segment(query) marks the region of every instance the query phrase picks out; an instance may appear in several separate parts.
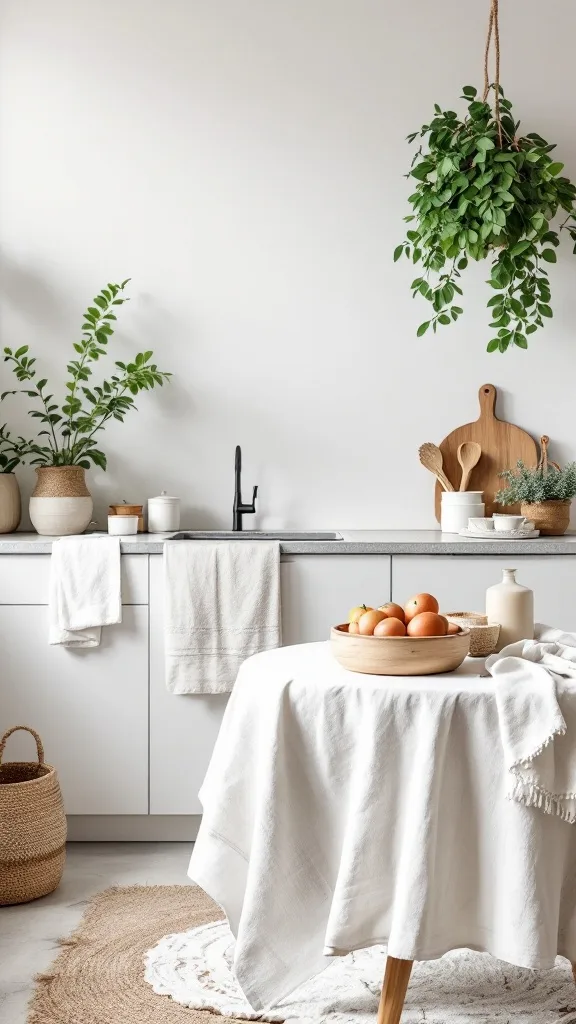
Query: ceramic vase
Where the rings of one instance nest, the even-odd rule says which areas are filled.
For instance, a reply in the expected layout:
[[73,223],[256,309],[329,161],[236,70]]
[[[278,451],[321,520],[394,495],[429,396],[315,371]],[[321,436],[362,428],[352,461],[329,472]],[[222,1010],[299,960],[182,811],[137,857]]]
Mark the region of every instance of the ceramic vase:
[[85,469],[79,466],[46,466],[37,468],[37,481],[35,489],[30,500],[30,519],[38,534],[46,536],[63,536],[83,533],[92,519],[93,501],[85,481]]
[[516,569],[503,569],[502,574],[502,581],[488,589],[486,593],[486,613],[489,624],[500,624],[500,632],[496,648],[498,652],[504,647],[517,641],[534,639],[534,598],[533,591],[517,583],[516,578]]
[[12,473],[0,473],[0,534],[10,533],[14,531],[18,528],[21,517],[21,502],[19,486],[16,476]]

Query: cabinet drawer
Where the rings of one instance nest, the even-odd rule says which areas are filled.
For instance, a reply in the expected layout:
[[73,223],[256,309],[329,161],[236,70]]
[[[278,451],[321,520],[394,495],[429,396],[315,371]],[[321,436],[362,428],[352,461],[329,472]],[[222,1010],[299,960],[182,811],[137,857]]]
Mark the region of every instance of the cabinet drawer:
[[[46,554],[21,555],[0,555],[0,605],[46,605],[48,601],[50,564],[50,556]],[[131,554],[122,556],[122,603],[126,605],[146,605],[148,601],[148,555]]]

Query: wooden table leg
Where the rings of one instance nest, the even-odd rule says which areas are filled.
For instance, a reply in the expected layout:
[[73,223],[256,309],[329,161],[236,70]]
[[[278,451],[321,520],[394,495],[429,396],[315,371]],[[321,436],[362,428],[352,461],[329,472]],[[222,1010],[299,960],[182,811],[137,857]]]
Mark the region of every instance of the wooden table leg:
[[401,1016],[413,963],[413,960],[403,960],[388,956],[386,962],[385,974],[378,1012],[377,1024],[400,1024]]

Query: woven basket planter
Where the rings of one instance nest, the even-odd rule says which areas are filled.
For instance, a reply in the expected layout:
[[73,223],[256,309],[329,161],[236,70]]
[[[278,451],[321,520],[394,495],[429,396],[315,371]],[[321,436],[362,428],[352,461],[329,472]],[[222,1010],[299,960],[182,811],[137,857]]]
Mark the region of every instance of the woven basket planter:
[[[6,732],[0,741],[0,905],[9,905],[27,902],[52,892],[61,880],[65,861],[66,819],[56,769],[44,762],[44,753],[41,739],[35,731],[24,726],[16,726]],[[18,729],[30,732],[36,741],[38,760],[34,762],[1,762],[8,737]]]
[[563,535],[568,528],[570,521],[570,501],[550,500],[538,503],[521,503],[521,514],[534,523],[535,527],[543,536],[556,536]]

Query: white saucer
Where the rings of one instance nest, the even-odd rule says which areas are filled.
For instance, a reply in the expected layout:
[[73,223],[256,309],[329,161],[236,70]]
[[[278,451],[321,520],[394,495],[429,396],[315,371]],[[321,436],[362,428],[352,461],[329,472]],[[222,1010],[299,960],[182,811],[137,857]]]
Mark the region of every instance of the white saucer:
[[540,531],[536,529],[532,530],[516,530],[482,531],[465,528],[459,531],[459,535],[474,539],[487,540],[518,540],[533,539],[539,537]]

